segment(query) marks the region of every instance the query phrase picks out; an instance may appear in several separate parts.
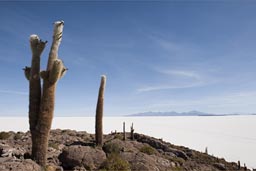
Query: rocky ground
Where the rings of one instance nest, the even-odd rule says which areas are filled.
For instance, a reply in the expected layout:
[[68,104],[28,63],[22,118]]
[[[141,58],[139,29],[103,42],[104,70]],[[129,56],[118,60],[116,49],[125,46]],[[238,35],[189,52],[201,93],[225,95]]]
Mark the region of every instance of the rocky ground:
[[[104,136],[105,142],[103,148],[96,147],[94,141],[94,135],[83,132],[79,132],[71,130],[56,130],[52,130],[50,136],[48,152],[48,166],[43,170],[52,171],[74,171],[97,170],[105,171],[109,170],[114,171],[123,171],[127,170],[142,171],[214,171],[225,170],[229,171],[246,170],[246,168],[240,167],[235,163],[230,163],[222,159],[181,146],[176,146],[170,143],[155,138],[140,134],[135,134],[135,140],[131,141],[128,137],[124,142],[122,134],[118,133],[109,134]],[[31,143],[30,133],[16,132],[0,132],[0,171],[41,171],[42,169],[34,162],[30,159]]]

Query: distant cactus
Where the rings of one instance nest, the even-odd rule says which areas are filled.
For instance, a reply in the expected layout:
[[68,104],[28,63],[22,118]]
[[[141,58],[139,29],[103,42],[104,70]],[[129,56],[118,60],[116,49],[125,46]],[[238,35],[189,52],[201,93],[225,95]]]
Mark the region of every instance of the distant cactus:
[[123,138],[124,142],[126,139],[126,135],[125,126],[125,122],[123,122]]
[[104,75],[101,76],[101,81],[99,90],[98,99],[96,110],[95,133],[96,145],[101,146],[103,145],[103,114],[104,98],[104,93],[106,82],[106,76]]
[[131,140],[134,140],[134,131],[133,124],[132,122],[130,135],[131,136]]
[[244,170],[247,171],[247,167],[245,163],[244,164]]
[[[48,60],[47,70],[40,72],[40,56],[44,49],[47,42],[42,42],[37,35],[30,35],[30,44],[32,52],[32,62],[31,67],[25,67],[24,72],[26,77],[29,81],[29,117],[30,129],[32,137],[32,159],[36,161],[39,165],[44,166],[46,165],[46,155],[48,146],[48,142],[49,134],[53,117],[55,97],[56,82],[60,78],[64,68],[62,61],[58,59],[58,49],[62,38],[62,34],[64,22],[62,21],[58,21],[54,23],[54,27],[53,40]],[[43,90],[41,95],[41,82],[40,77],[43,78]]]

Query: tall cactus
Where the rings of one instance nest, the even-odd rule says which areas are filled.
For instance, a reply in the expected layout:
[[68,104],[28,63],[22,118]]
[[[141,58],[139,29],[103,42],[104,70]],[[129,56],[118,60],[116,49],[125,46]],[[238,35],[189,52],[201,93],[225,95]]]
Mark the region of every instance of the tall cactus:
[[126,133],[125,126],[125,122],[123,122],[123,139],[125,142],[126,138]]
[[104,98],[104,94],[106,82],[106,76],[104,75],[101,76],[101,81],[99,90],[98,99],[96,110],[95,133],[96,145],[101,146],[103,145],[103,120],[102,122],[103,116],[103,112]]
[[[61,77],[66,70],[64,66],[62,61],[58,57],[58,49],[62,38],[62,34],[64,23],[63,21],[58,21],[54,23],[54,27],[53,40],[49,55],[47,69],[46,71],[40,71],[40,56],[43,51],[45,46],[47,42],[42,42],[37,35],[30,35],[30,42],[32,53],[32,60],[31,67],[25,67],[24,72],[26,77],[29,81],[29,119],[30,129],[32,137],[32,159],[36,161],[39,165],[44,166],[46,165],[46,155],[48,147],[48,142],[49,134],[53,117],[55,96],[56,83]],[[43,78],[43,90],[41,94],[41,84],[40,77]]]

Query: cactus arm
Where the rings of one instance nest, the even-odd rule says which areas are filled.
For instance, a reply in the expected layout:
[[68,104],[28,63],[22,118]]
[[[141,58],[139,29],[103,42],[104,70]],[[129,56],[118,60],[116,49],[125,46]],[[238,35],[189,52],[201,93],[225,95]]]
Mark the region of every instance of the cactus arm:
[[60,77],[63,69],[64,68],[63,63],[60,59],[56,59],[54,62],[52,70],[50,72],[49,78],[49,82],[52,84],[56,83]]
[[25,77],[29,82],[30,79],[30,75],[31,67],[27,67],[27,65],[24,69],[23,67]]
[[96,110],[96,116],[95,133],[96,145],[101,146],[103,145],[103,120],[102,122],[103,116],[103,112],[104,98],[104,94],[106,82],[106,76],[104,75],[101,76],[101,81],[99,90],[98,99]]
[[34,34],[30,36],[30,46],[32,53],[33,56],[39,56],[39,58],[44,49],[47,42],[48,41],[43,41],[36,35]]
[[40,73],[40,77],[44,80],[49,78],[49,72],[47,71],[41,71]]
[[66,73],[68,69],[69,68],[65,68],[65,66],[64,66],[61,73],[60,78],[64,77],[64,76]]
[[51,49],[49,55],[47,69],[48,71],[51,70],[54,64],[54,62],[58,57],[58,51],[60,43],[61,43],[63,30],[64,25],[64,21],[56,21],[54,24],[53,43],[52,41],[52,44]]

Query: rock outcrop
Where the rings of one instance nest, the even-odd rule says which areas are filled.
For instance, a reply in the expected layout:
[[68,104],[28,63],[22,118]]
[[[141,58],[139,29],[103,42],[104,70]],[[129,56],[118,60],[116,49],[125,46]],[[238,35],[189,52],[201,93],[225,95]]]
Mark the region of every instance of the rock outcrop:
[[[127,139],[123,141],[122,133],[115,133],[107,135],[104,135],[104,142],[103,147],[96,146],[94,136],[95,135],[84,132],[79,132],[72,130],[62,130],[59,129],[51,131],[47,156],[47,166],[43,169],[46,171],[75,171],[98,170],[112,170],[152,171],[160,171],[164,170],[173,171],[179,170],[190,171],[223,171],[221,170],[231,171],[246,170],[242,166],[240,169],[236,163],[230,163],[216,157],[181,146],[177,146],[159,139],[152,137],[136,133],[134,135],[134,140]],[[29,132],[24,133],[20,132],[16,133],[12,132],[0,133],[0,149],[0,171],[41,171],[42,168],[29,158],[31,158],[31,141]]]
[[10,158],[4,161],[5,162],[0,162],[0,171],[11,171],[9,170],[14,171],[41,171],[41,167],[33,161],[31,159],[19,160],[15,160],[15,158]]
[[72,169],[76,167],[76,166],[81,167],[83,167],[88,170],[93,170],[97,169],[106,158],[106,155],[103,150],[95,148],[89,146],[73,145],[64,148],[62,153],[60,154],[59,159],[61,162],[63,167],[67,169]]

